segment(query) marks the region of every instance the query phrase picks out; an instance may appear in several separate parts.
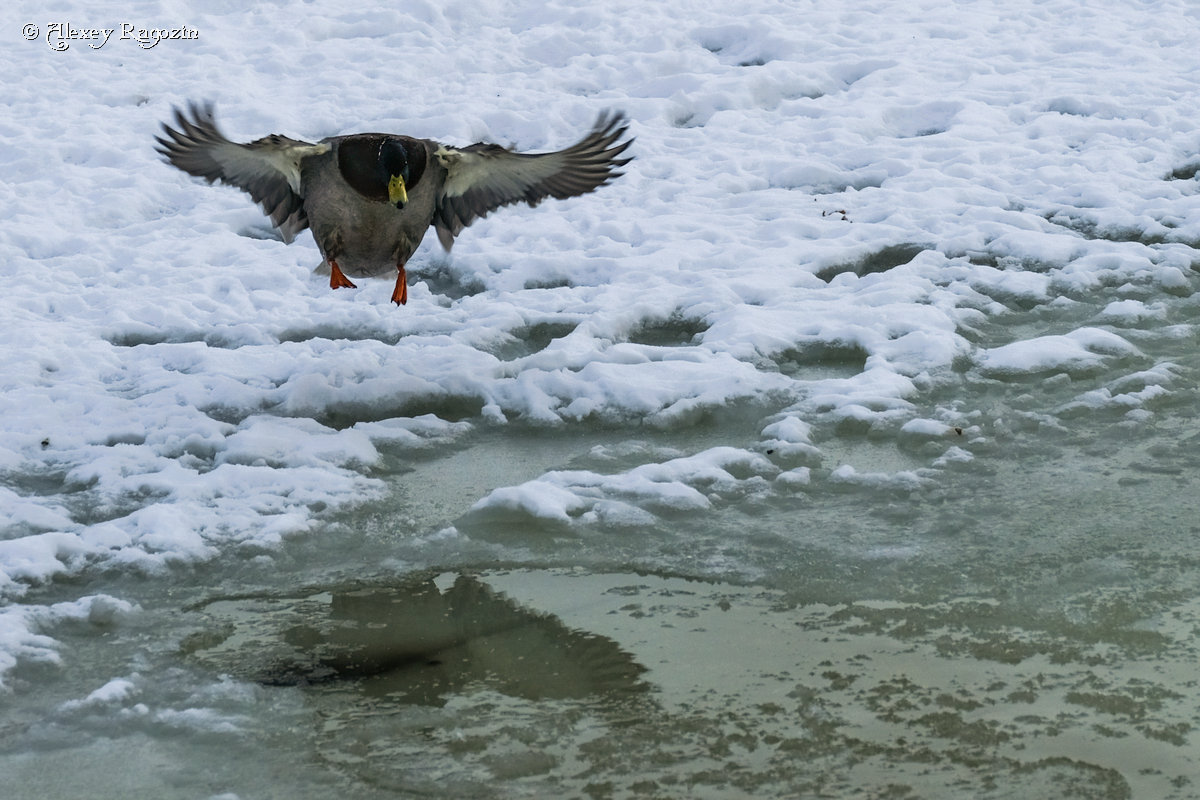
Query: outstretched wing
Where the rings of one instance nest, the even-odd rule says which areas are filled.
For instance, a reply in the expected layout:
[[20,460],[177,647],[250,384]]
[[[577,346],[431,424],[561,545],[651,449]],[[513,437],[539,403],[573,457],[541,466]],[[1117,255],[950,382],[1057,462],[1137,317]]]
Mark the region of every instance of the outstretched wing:
[[619,157],[634,140],[619,141],[627,130],[627,122],[621,113],[606,114],[599,117],[592,131],[574,146],[558,151],[540,154],[518,153],[494,144],[479,143],[463,148],[440,147],[434,154],[447,173],[435,212],[434,224],[443,247],[449,249],[455,236],[475,220],[504,205],[522,202],[535,206],[546,197],[561,199],[588,193],[622,174],[619,169],[632,159]]
[[206,179],[210,183],[218,181],[243,189],[258,203],[287,242],[308,225],[301,192],[300,159],[329,151],[329,145],[304,142],[275,134],[246,144],[231,142],[216,127],[212,103],[189,104],[190,119],[179,109],[175,109],[175,128],[162,124],[164,136],[156,137],[159,152],[174,166],[192,175]]

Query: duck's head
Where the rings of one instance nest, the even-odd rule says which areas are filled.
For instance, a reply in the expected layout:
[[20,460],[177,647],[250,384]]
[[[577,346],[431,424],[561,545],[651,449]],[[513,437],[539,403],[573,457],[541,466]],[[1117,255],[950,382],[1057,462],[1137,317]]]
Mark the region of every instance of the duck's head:
[[387,202],[402,210],[408,201],[408,191],[419,182],[425,166],[426,150],[419,141],[408,138],[383,134],[362,134],[345,138],[338,146],[337,161],[340,173],[350,187],[368,199]]
[[389,138],[384,140],[380,148],[378,160],[382,170],[388,175],[387,184],[388,202],[402,209],[407,202],[407,183],[410,177],[410,171],[408,157],[405,147],[398,139]]

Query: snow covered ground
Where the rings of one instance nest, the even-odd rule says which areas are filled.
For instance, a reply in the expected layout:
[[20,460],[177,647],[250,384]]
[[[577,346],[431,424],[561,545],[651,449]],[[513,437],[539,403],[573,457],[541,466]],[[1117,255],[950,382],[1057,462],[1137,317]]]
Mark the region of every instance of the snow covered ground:
[[[1068,563],[1086,532],[1072,522],[1105,487],[1035,508],[1038,490],[1076,485],[1077,471],[1045,471],[1012,510],[997,496],[930,524],[921,503],[943,504],[1071,454],[1171,463],[1164,521],[1126,520],[1129,547],[1185,557],[1195,488],[1186,442],[1197,393],[1195,269],[1200,232],[1200,8],[1189,2],[996,1],[660,2],[409,1],[391,6],[285,0],[252,4],[10,4],[1,14],[0,215],[0,686],[14,704],[61,671],[86,670],[92,686],[55,701],[54,719],[154,716],[167,729],[239,730],[245,719],[208,719],[195,695],[153,709],[134,645],[92,669],[63,639],[79,626],[167,639],[148,603],[306,583],[368,563],[400,571],[497,563],[587,567],[749,583],[831,604],[869,598],[879,578],[845,566],[873,564],[930,603],[939,590],[890,571],[939,553],[935,529],[987,528],[998,570],[1043,545]],[[624,109],[636,140],[625,176],[587,197],[502,210],[470,227],[447,256],[430,236],[410,263],[410,303],[393,307],[388,279],[334,292],[312,270],[321,259],[308,233],[286,246],[245,194],[192,180],[157,157],[152,140],[174,104],[212,98],[225,133],[244,142],[273,132],[306,139],[374,129],[464,144],[486,139],[533,151],[570,145],[603,109]],[[0,732],[5,753],[21,756],[39,706],[23,704],[20,725]],[[871,512],[887,535],[850,537],[837,520]],[[1041,546],[1005,526],[1016,513],[1048,525]],[[136,29],[183,27],[195,37],[138,42]],[[107,42],[65,37],[68,29],[114,28]],[[1166,611],[1154,597],[1125,625]],[[1195,691],[1171,684],[1185,709],[1197,710]],[[1152,739],[1177,758],[1170,736],[1193,717]],[[1127,556],[1116,543],[1098,559]]]

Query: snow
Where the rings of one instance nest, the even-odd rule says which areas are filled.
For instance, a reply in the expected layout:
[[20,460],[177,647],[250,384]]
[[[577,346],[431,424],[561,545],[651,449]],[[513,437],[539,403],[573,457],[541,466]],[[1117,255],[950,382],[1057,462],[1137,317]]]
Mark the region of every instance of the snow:
[[[627,523],[629,519],[648,522],[653,516],[633,511],[642,506],[650,506],[646,510],[699,510],[711,507],[706,492],[743,492],[763,486],[765,477],[779,472],[775,466],[758,454],[730,447],[717,447],[686,457],[645,464],[623,473],[605,475],[590,471],[553,471],[536,480],[495,490],[472,506],[471,512],[478,515],[507,511],[523,512],[536,517],[569,524],[574,517],[588,522],[598,518],[611,519],[620,508],[618,518]],[[747,477],[739,477],[734,473],[747,473]]]
[[[285,0],[257,5],[216,4],[204,12],[161,3],[139,4],[135,25],[185,24],[200,32],[193,41],[61,41],[50,25],[117,26],[133,12],[114,3],[6,7],[0,163],[0,251],[5,279],[0,318],[0,680],[20,659],[57,660],[52,627],[73,613],[26,598],[46,582],[103,568],[155,574],[215,559],[244,543],[268,549],[320,528],[320,513],[382,495],[388,487],[372,473],[383,447],[430,451],[484,427],[520,421],[538,427],[631,423],[682,429],[707,411],[743,402],[769,404],[757,441],[736,440],[610,472],[562,469],[467,500],[474,515],[517,511],[566,524],[644,525],[666,511],[705,508],[722,495],[801,491],[817,480],[908,490],[971,453],[920,398],[959,365],[1005,382],[1081,372],[1126,358],[1157,374],[1082,395],[1079,406],[1139,409],[1172,389],[1170,369],[1142,362],[1133,327],[1167,318],[1155,300],[1128,296],[1068,331],[1015,327],[1005,344],[980,344],[972,329],[1004,323],[1017,307],[1067,305],[1103,286],[1154,287],[1186,295],[1200,223],[1195,177],[1171,178],[1200,154],[1195,7],[1181,0],[1147,6],[1058,0],[955,4],[874,0],[852,3],[659,3],[409,2],[398,8]],[[464,145],[484,138],[535,151],[571,144],[603,109],[625,109],[636,141],[625,176],[589,197],[499,211],[466,230],[450,256],[428,240],[412,260],[409,305],[393,308],[386,280],[334,292],[312,270],[321,259],[308,233],[286,246],[242,193],[199,183],[159,161],[152,138],[174,105],[210,97],[228,134],[246,140],[275,132],[308,139],[368,129],[393,130]],[[822,432],[839,424],[891,427],[949,449],[929,470],[885,472],[844,464],[824,477],[815,470]],[[235,724],[195,711],[167,722],[219,731]],[[82,702],[117,702],[133,690],[115,679]],[[15,36],[27,22],[41,27],[33,40]]]
[[110,626],[136,612],[136,608],[126,601],[105,595],[92,595],[70,602],[58,603],[46,606],[12,605],[0,608],[0,675],[17,665],[17,659],[54,664],[61,662],[57,641],[51,637],[34,631],[40,627],[53,627],[68,621],[83,622],[99,626]]
[[137,691],[134,683],[128,679],[120,678],[114,678],[99,688],[93,691],[81,700],[69,701],[63,705],[63,711],[74,711],[91,706],[98,706],[119,705],[135,696]]
[[980,367],[987,372],[995,374],[1027,374],[1054,371],[1064,372],[1094,366],[1102,362],[1106,356],[1135,354],[1137,348],[1115,333],[1097,328],[1085,327],[1066,334],[1037,337],[980,352],[977,357]]

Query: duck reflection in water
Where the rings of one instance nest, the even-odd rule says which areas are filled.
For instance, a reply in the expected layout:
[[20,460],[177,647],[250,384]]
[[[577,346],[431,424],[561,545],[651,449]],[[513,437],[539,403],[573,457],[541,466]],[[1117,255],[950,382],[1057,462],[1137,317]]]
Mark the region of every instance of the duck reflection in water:
[[[366,695],[425,705],[442,705],[451,694],[478,687],[529,699],[560,699],[637,694],[649,688],[639,677],[646,670],[609,638],[568,628],[556,617],[523,608],[471,575],[458,575],[444,592],[445,577],[424,573],[398,585],[341,588],[290,598],[250,598],[210,601],[203,609],[218,617],[234,616],[220,642],[214,643],[211,633],[194,655],[213,661],[264,684],[338,688],[351,684]],[[241,630],[244,622],[252,626],[253,632]]]

